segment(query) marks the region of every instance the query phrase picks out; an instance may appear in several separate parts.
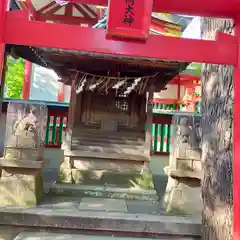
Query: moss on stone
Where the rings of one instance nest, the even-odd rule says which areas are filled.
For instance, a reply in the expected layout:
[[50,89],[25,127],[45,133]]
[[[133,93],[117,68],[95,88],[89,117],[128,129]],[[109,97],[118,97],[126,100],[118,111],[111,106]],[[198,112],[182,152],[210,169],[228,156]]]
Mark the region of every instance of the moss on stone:
[[30,208],[36,206],[37,205],[37,201],[33,201],[35,200],[31,201],[25,201],[21,203],[22,206],[26,208]]
[[41,175],[36,176],[28,174],[15,175],[13,174],[12,176],[4,177],[3,176],[0,180],[0,193],[1,191],[0,200],[0,205],[5,206],[19,206],[27,208],[36,206],[42,199],[44,194],[42,173]]
[[83,171],[80,169],[71,169],[72,171],[72,175],[73,183],[78,183],[76,184],[81,183],[84,181],[84,172],[85,172],[87,171]]
[[62,164],[60,168],[60,174],[59,179],[60,183],[73,183],[72,173],[71,169],[65,168],[63,164]]
[[36,200],[37,205],[42,199],[44,195],[44,191],[43,178],[42,174],[40,174],[40,175],[36,177],[35,182],[35,186]]
[[141,174],[141,176],[136,177],[135,180],[138,186],[145,189],[154,189],[152,174],[149,170],[148,172],[145,172]]

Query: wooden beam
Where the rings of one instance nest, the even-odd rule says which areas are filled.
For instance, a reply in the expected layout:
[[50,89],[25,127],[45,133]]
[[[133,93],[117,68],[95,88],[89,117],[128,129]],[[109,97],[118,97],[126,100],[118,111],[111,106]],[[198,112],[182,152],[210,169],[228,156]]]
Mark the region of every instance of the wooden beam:
[[91,13],[95,18],[99,18],[98,17],[97,13],[92,10],[88,5],[84,4],[83,5],[83,6],[86,10],[87,8],[87,11]]
[[57,5],[55,1],[53,1],[48,4],[44,6],[38,10],[37,11],[38,13],[42,13],[56,5]]
[[82,14],[84,18],[88,19],[92,19],[91,18],[87,12],[85,12],[83,8],[79,5],[75,3],[73,3],[73,6],[77,9],[78,13],[79,11],[81,15]]
[[[5,26],[4,41],[9,44],[17,44],[29,46],[58,48],[86,52],[141,58],[153,59],[174,60],[193,62],[201,62],[219,64],[235,65],[237,58],[237,43],[234,41],[225,40],[225,38],[221,38],[217,41],[209,41],[160,36],[154,35],[150,35],[148,41],[144,42],[123,41],[119,41],[111,39],[106,39],[106,33],[104,29],[82,28],[82,27],[59,24],[53,24],[35,21],[28,21],[26,14],[21,19],[19,16],[18,11],[8,12]],[[14,25],[14,31],[12,30]]]
[[44,22],[48,20],[48,21],[52,21],[67,24],[74,25],[87,24],[91,26],[95,24],[96,24],[97,21],[94,19],[87,19],[83,17],[68,16],[52,14],[53,15],[39,14],[37,12],[36,19],[38,21],[42,21]]
[[[237,15],[240,11],[240,2],[237,0],[210,0],[212,1],[206,0],[197,1],[185,0],[167,0],[169,1],[164,0],[160,1],[161,0],[154,0],[153,5],[153,12],[158,12],[183,14],[195,16],[219,17],[225,17],[230,18]],[[89,4],[103,6],[108,6],[108,0],[70,0],[70,2],[74,2],[84,4]]]
[[183,76],[180,75],[175,77],[167,84],[172,85],[178,85],[180,81],[180,86],[188,86],[192,85],[197,86],[201,86],[200,77],[194,76],[189,75]]
[[44,15],[49,15],[50,16],[55,13],[63,7],[64,6],[58,5],[57,5],[44,13],[46,14]]
[[74,4],[70,3],[66,5],[65,8],[65,16],[68,17],[72,17],[73,15],[73,5]]
[[153,104],[177,104],[178,102],[178,100],[176,99],[168,98],[170,99],[164,98],[153,98],[152,103]]
[[30,13],[33,19],[35,19],[36,14],[36,10],[33,5],[31,0],[25,0],[23,1],[19,1],[20,6],[24,9],[22,10],[28,10]]
[[158,32],[163,34],[165,31],[164,26],[158,26],[155,24],[150,24],[150,29],[151,29]]

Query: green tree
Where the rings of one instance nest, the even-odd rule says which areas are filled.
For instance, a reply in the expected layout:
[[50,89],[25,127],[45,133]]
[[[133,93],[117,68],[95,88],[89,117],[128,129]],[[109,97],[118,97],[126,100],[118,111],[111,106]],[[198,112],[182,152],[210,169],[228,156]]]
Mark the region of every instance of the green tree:
[[17,60],[9,56],[7,59],[7,65],[8,69],[6,73],[5,84],[6,96],[10,98],[22,98],[22,91],[24,80],[24,61],[22,58],[18,58]]

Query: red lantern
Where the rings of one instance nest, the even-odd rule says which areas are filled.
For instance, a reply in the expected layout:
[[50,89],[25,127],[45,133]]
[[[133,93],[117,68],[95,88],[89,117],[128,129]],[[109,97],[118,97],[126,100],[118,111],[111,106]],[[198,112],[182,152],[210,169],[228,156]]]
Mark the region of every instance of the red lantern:
[[129,38],[141,40],[146,40],[149,35],[149,28],[151,20],[152,6],[153,0],[110,0],[108,9],[109,9],[108,19],[107,36],[114,37],[125,38]]

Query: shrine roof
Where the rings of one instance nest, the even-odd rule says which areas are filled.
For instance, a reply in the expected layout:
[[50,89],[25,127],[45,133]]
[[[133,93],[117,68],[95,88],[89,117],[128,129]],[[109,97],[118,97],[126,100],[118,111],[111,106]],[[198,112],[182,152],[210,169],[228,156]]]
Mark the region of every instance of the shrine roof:
[[44,67],[53,68],[65,84],[70,84],[77,70],[78,71],[101,75],[106,75],[107,72],[121,72],[129,76],[142,76],[151,75],[158,72],[164,79],[170,81],[175,76],[186,68],[189,63],[176,61],[165,61],[156,59],[138,58],[121,56],[83,52],[59,49],[45,48],[35,48],[17,45],[9,46],[8,47],[13,54]]

